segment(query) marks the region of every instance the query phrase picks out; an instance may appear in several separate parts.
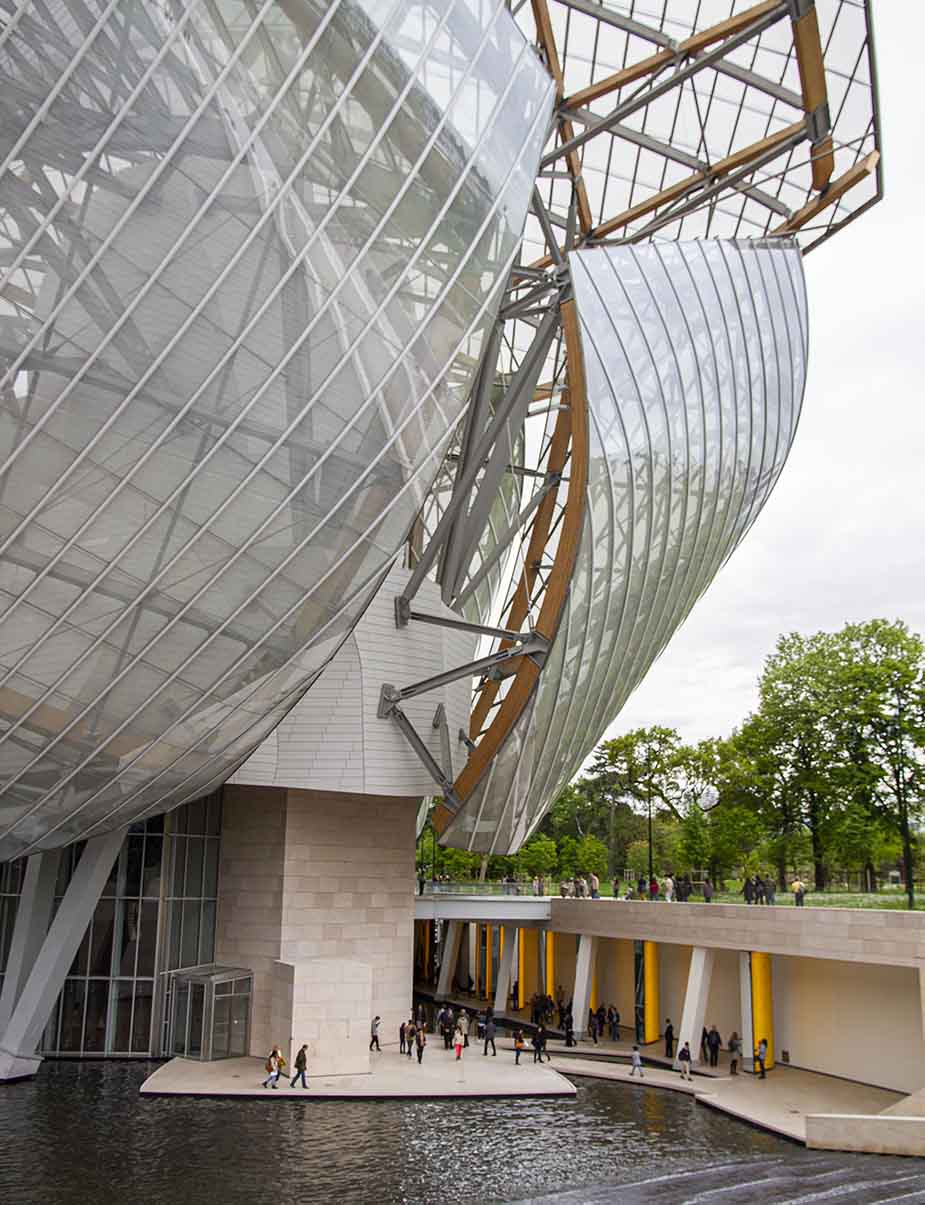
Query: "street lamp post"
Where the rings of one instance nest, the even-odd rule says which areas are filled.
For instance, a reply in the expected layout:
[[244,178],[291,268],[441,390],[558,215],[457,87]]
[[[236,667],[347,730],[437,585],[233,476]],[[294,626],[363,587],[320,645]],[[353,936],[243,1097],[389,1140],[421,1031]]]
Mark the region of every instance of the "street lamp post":
[[654,877],[653,860],[653,842],[651,764],[651,752],[647,749],[647,807],[648,829],[648,888],[651,899],[651,885]]
[[904,744],[902,702],[897,689],[896,696],[896,717],[894,730],[896,737],[896,765],[894,769],[894,780],[896,789],[900,828],[903,846],[904,877],[906,882],[906,891],[909,910],[915,910],[914,894],[913,864],[905,783]]

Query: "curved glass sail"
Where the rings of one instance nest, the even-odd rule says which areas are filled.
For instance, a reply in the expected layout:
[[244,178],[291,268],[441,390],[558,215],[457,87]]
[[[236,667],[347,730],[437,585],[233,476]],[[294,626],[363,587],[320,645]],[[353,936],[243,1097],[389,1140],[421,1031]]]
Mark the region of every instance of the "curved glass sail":
[[800,253],[793,243],[716,241],[583,250],[569,255],[588,388],[589,458],[586,516],[568,603],[533,697],[492,764],[442,837],[444,843],[497,854],[516,851],[591,750],[760,512],[783,467],[795,433],[803,395],[807,357],[807,311]]
[[179,804],[224,780],[303,694],[356,622],[419,512],[455,426],[520,238],[552,102],[552,83],[500,0],[302,0],[297,4],[116,4],[114,0],[55,1],[0,12],[0,666],[0,859],[68,842]]

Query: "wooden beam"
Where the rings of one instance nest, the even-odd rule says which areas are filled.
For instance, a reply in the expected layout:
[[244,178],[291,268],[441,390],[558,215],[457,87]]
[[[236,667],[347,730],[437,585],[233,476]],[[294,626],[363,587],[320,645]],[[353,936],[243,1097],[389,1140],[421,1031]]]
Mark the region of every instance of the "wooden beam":
[[739,32],[753,22],[759,20],[779,6],[779,0],[763,0],[763,2],[690,36],[679,43],[676,50],[661,50],[630,66],[622,69],[569,96],[563,103],[566,108],[582,107],[589,103],[659,70],[674,61],[679,61]]
[[875,170],[880,158],[879,151],[874,150],[831,184],[826,192],[815,198],[796,212],[785,222],[770,233],[774,235],[782,235],[794,232],[805,225],[828,207],[834,204],[852,188],[865,179]]
[[[555,637],[567,600],[584,525],[589,457],[587,390],[575,301],[569,301],[560,306],[567,359],[567,385],[570,408],[559,412],[547,461],[549,471],[559,471],[564,466],[567,449],[571,446],[568,492],[553,565],[535,629],[551,641]],[[484,734],[454,784],[454,792],[463,803],[472,794],[516,722],[526,709],[540,676],[540,669],[529,657],[520,658],[517,672],[488,730]],[[509,613],[508,627],[516,609],[523,623],[536,575],[536,566],[548,539],[554,509],[551,500],[544,516],[537,515],[520,584]],[[497,683],[486,683],[469,726],[477,735],[497,691]],[[431,818],[438,833],[444,832],[454,815],[443,805],[438,805]],[[554,495],[553,490],[542,501],[539,512]]]
[[[783,148],[796,135],[805,129],[805,122],[799,121],[785,127],[771,135],[736,151],[713,164],[708,169],[696,172],[598,225],[588,234],[591,240],[605,238],[639,218],[682,196],[696,186],[720,178],[745,165],[752,159],[759,159],[779,145]],[[544,269],[552,264],[552,257],[544,257],[530,266]]]
[[[800,77],[803,106],[807,114],[813,114],[827,105],[828,101],[823,52],[816,9],[814,5],[792,23],[793,44]],[[833,140],[828,130],[813,143],[811,168],[813,188],[820,191],[828,185],[835,168]]]

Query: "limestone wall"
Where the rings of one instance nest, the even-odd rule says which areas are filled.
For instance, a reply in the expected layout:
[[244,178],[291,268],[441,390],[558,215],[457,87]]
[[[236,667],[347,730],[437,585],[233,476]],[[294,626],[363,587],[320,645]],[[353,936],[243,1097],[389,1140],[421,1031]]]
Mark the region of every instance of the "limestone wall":
[[790,1062],[799,1067],[845,1077],[897,1091],[914,1092],[925,1083],[925,1042],[923,1038],[923,1017],[918,972],[906,967],[866,966],[840,961],[775,956],[772,965],[776,1052],[789,1051]]

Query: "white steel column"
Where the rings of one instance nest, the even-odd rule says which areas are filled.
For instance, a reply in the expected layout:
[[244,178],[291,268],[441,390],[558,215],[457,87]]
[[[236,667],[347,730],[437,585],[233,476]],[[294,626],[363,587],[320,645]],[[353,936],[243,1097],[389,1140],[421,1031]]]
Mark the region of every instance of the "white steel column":
[[577,951],[572,1010],[573,1026],[577,1037],[582,1037],[587,1029],[587,1018],[590,1002],[594,970],[597,956],[598,938],[581,933]]
[[714,952],[713,948],[694,947],[692,951],[681,1022],[677,1042],[674,1066],[679,1067],[677,1053],[686,1041],[690,1044],[691,1062],[696,1065],[700,1061],[701,1037],[711,982],[714,962]]
[[125,830],[118,830],[87,842],[55,917],[20,994],[8,1023],[0,1035],[0,1081],[33,1075],[42,1060],[36,1049],[55,1003],[120,849]]
[[9,1021],[28,975],[38,956],[42,944],[48,931],[60,858],[60,850],[36,853],[28,858],[23,884],[18,903],[15,922],[0,999],[0,1035]]
[[494,1011],[497,1016],[507,1011],[507,1006],[510,996],[513,969],[518,950],[519,930],[505,925],[503,929],[504,937],[504,947],[499,958],[496,988],[494,1002]]
[[741,1071],[754,1071],[754,1056],[755,1044],[753,1034],[751,977],[750,952],[739,952],[739,975],[741,1026]]
[[451,991],[453,979],[458,961],[462,935],[465,927],[465,922],[459,921],[450,921],[448,925],[448,931],[442,944],[440,969],[438,979],[436,993],[438,1000],[445,1000]]

